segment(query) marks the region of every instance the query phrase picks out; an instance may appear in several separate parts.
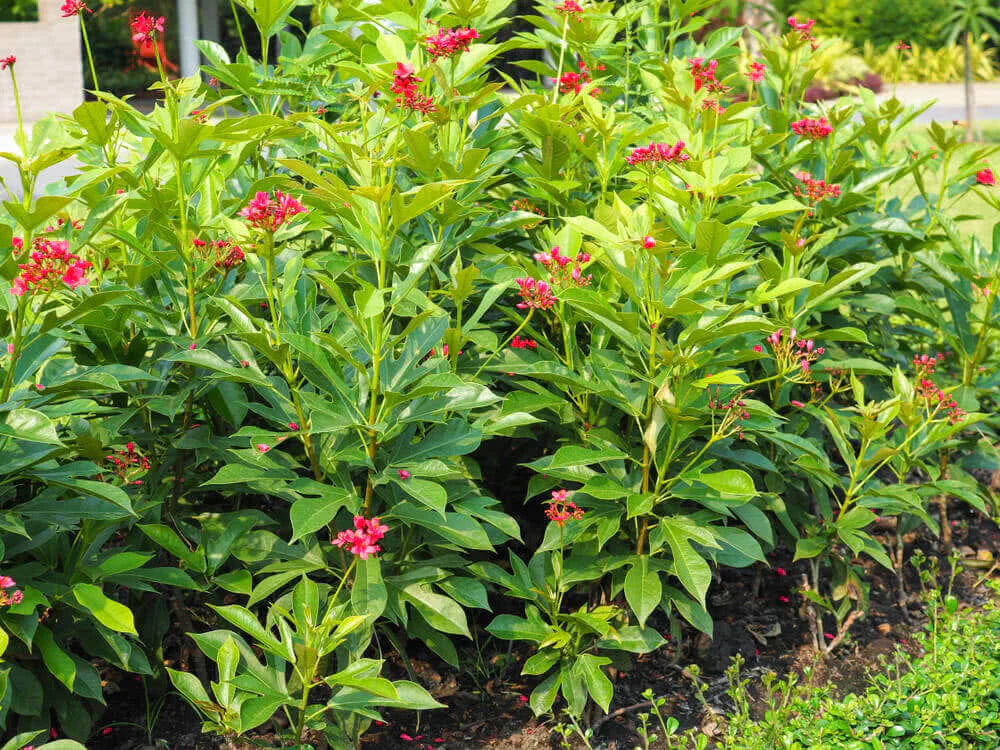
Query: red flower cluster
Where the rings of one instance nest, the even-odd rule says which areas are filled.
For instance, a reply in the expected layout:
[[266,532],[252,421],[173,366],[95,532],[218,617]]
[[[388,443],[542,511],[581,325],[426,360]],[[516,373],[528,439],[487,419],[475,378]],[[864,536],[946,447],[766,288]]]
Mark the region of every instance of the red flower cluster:
[[525,338],[521,338],[516,334],[511,341],[511,348],[520,349],[537,349],[537,343],[533,340]]
[[567,490],[560,489],[552,491],[552,499],[548,503],[545,513],[549,520],[555,523],[560,527],[564,526],[567,520],[581,520],[584,515],[584,511],[576,506],[576,504],[568,500],[569,494]]
[[562,255],[559,246],[554,246],[549,253],[538,253],[534,255],[535,260],[541,263],[550,273],[549,282],[559,289],[571,286],[584,287],[589,285],[592,280],[592,275],[582,275],[583,265],[589,262],[591,258],[586,252],[579,252],[575,259]]
[[367,560],[369,556],[379,552],[381,548],[375,543],[383,538],[389,527],[381,524],[379,518],[366,519],[358,514],[354,519],[355,530],[340,531],[332,544],[341,548],[348,547],[349,551],[363,560]]
[[139,14],[132,18],[130,22],[133,42],[148,42],[153,40],[156,33],[163,34],[165,21],[164,17],[155,18],[143,10]]
[[895,50],[902,52],[911,49],[910,45],[901,40],[896,43]]
[[564,0],[561,4],[557,4],[555,7],[556,13],[564,14],[570,17],[575,17],[578,22],[583,21],[580,17],[584,11],[582,7],[574,0]]
[[753,83],[759,83],[763,81],[765,77],[766,66],[764,63],[756,62],[752,62],[749,67],[749,70],[746,77]]
[[700,91],[703,87],[712,92],[723,93],[729,89],[715,78],[715,72],[718,65],[718,61],[714,60],[705,61],[703,57],[689,58],[689,63],[691,67],[691,74],[694,79],[694,88],[695,92]]
[[528,277],[515,279],[520,288],[519,293],[522,300],[515,306],[519,309],[538,309],[547,310],[555,304],[556,299],[550,286],[547,282]]
[[241,248],[228,240],[220,240],[213,242],[208,242],[195,238],[192,243],[201,257],[207,261],[212,260],[216,268],[223,269],[230,269],[242,263],[245,259],[245,255]]
[[241,210],[240,214],[252,227],[270,232],[274,232],[294,216],[308,211],[299,201],[292,197],[276,190],[273,198],[266,192],[258,191],[255,196],[245,208]]
[[426,114],[434,113],[435,107],[433,100],[429,97],[420,95],[418,85],[424,80],[415,76],[413,65],[399,62],[396,67],[391,88],[392,92],[399,95],[395,100],[397,105],[413,111],[417,111]]
[[789,16],[787,22],[792,30],[798,32],[801,42],[809,42],[814,51],[818,46],[817,42],[811,33],[811,30],[815,23],[815,19],[809,19],[804,22],[798,22],[794,16]]
[[644,249],[653,249],[656,245],[656,240],[651,236],[648,235],[643,237],[642,241],[642,245]]
[[990,187],[997,185],[997,179],[991,168],[986,168],[976,173],[976,181],[978,184]]
[[839,185],[828,185],[825,180],[813,178],[808,172],[800,171],[794,176],[803,184],[804,189],[796,185],[795,194],[798,197],[805,197],[811,205],[815,205],[819,202],[827,198],[834,198],[839,197],[841,193]]
[[[133,442],[127,442],[125,451],[120,451],[114,455],[104,457],[114,475],[122,484],[142,485],[142,480],[134,478],[142,475],[151,468],[147,458],[138,453]],[[99,480],[104,481],[103,475],[99,475]]]
[[16,585],[16,581],[9,576],[0,576],[0,607],[19,604],[23,599],[23,592],[19,590],[8,592],[7,589],[13,589]]
[[807,118],[791,123],[791,127],[794,133],[814,141],[822,139],[828,136],[832,131],[832,127],[825,117],[821,117],[817,119]]
[[676,163],[689,161],[690,156],[683,152],[685,145],[684,141],[679,141],[672,146],[664,143],[650,143],[648,147],[636,147],[627,158],[628,163],[633,166],[644,164],[660,165],[667,163]]
[[[514,200],[511,206],[511,211],[518,211],[534,213],[543,218],[546,217],[544,213],[526,199],[522,198]],[[525,224],[524,229],[532,229],[538,226],[542,222],[541,221],[526,225]]]
[[822,347],[816,347],[814,340],[796,339],[797,331],[793,328],[789,330],[787,336],[783,336],[783,329],[779,329],[765,339],[770,346],[782,371],[798,366],[803,374],[808,374],[811,364],[826,352]]
[[53,290],[60,279],[71,290],[89,283],[84,274],[93,264],[82,260],[78,256],[70,252],[68,242],[36,239],[29,263],[18,265],[22,273],[13,280],[11,287],[11,293],[19,297],[30,291],[34,294],[40,291],[48,292]]
[[740,393],[724,402],[720,399],[718,387],[713,395],[709,394],[709,408],[713,410],[719,409],[725,412],[722,423],[719,427],[719,435],[730,435],[735,432],[740,440],[744,439],[743,423],[751,417],[745,406],[744,398],[746,392]]
[[10,55],[5,58],[0,58],[0,71],[4,70],[8,67],[13,67],[16,62],[16,56]]
[[94,12],[87,7],[86,3],[82,0],[66,0],[61,8],[62,18],[66,18],[81,14],[85,11],[92,14]]
[[457,55],[467,51],[474,40],[479,38],[478,32],[471,28],[460,28],[456,29],[440,29],[438,33],[426,39],[426,49],[432,61]]
[[[590,75],[589,68],[582,59],[578,64],[579,73],[569,72],[563,73],[559,79],[559,87],[560,93],[580,93],[583,89],[585,84],[591,83],[592,79]],[[592,87],[589,92],[591,96],[597,96],[601,93],[599,87]],[[603,69],[603,66],[598,66],[598,69]]]

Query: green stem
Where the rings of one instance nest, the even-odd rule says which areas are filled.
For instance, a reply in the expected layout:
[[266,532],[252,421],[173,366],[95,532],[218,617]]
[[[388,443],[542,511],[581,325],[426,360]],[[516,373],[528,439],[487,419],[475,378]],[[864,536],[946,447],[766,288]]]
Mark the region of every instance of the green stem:
[[97,75],[90,43],[82,11],[78,14],[84,43],[87,55],[94,88],[96,91],[100,91],[100,88]]
[[234,21],[240,41],[241,48],[245,56],[249,58],[246,42],[239,17],[238,11],[235,0],[230,0],[231,9],[234,17]]
[[23,315],[22,314],[26,297],[22,297],[15,312],[15,317],[13,351],[10,355],[7,371],[4,382],[2,394],[0,397],[0,402],[6,403],[9,397],[13,386],[13,382],[16,360],[19,354],[21,348]]
[[527,324],[531,318],[535,308],[529,308],[528,313],[520,324],[515,330],[503,343],[498,349],[494,351],[480,367],[473,376],[473,380],[477,379],[480,374],[494,357],[501,351],[505,350],[508,345],[520,332]]
[[[13,63],[9,67],[16,110],[18,125],[18,132],[19,146],[25,159],[27,159],[27,144],[24,132],[24,127],[22,111],[18,88]],[[24,200],[29,200],[27,194]]]
[[558,101],[559,91],[559,83],[562,73],[564,61],[570,14],[566,13],[564,17],[564,22],[560,45],[560,56],[553,88],[553,94],[552,103],[554,104]]

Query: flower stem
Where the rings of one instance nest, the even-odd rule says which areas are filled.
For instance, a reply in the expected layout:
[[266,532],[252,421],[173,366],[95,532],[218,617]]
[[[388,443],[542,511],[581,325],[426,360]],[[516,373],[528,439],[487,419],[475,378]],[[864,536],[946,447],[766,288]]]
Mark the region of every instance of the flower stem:
[[552,103],[554,104],[558,101],[559,89],[559,83],[561,78],[564,61],[570,14],[566,13],[564,18],[564,22],[560,45],[560,56],[553,88],[553,96]]
[[78,15],[83,39],[88,59],[93,85],[95,91],[100,91],[100,89],[93,56],[85,23],[82,12]]

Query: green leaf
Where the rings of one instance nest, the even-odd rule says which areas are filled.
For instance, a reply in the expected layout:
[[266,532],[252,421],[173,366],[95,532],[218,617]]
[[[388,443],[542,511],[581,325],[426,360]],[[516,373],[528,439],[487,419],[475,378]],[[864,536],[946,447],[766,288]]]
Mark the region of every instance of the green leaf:
[[640,626],[644,626],[647,618],[660,604],[662,596],[662,586],[658,571],[649,569],[648,556],[642,555],[636,558],[625,579],[624,590],[627,602],[635,614]]
[[581,654],[574,666],[582,675],[589,694],[606,714],[609,709],[614,692],[612,682],[600,667],[612,663],[609,658],[596,656],[592,654]]
[[562,672],[558,669],[535,688],[532,692],[529,699],[529,704],[536,716],[539,716],[549,711],[558,695],[562,680]]
[[352,490],[348,490],[338,487],[329,487],[323,497],[306,497],[296,501],[292,505],[290,511],[290,517],[293,533],[290,541],[294,543],[297,540],[326,526],[347,503],[354,494]]
[[91,584],[79,583],[73,586],[73,594],[77,601],[85,608],[92,613],[99,622],[114,631],[138,635],[135,626],[132,612],[125,606],[106,597],[100,587]]
[[494,636],[503,640],[524,640],[539,643],[547,638],[551,632],[551,628],[541,622],[534,622],[512,615],[498,615],[485,629]]
[[733,567],[746,567],[755,562],[766,562],[763,551],[758,541],[746,531],[732,527],[713,527],[713,531],[722,548],[715,556],[717,564]]
[[34,636],[34,644],[38,646],[44,663],[50,673],[72,692],[76,676],[76,665],[72,658],[56,644],[52,632],[45,625],[39,625]]
[[17,408],[8,413],[4,426],[0,426],[0,434],[7,435],[18,439],[47,444],[62,446],[63,444],[57,434],[55,423],[47,416],[41,412],[27,408]]
[[708,563],[692,546],[690,542],[692,538],[700,542],[705,538],[702,532],[689,518],[680,516],[662,518],[658,527],[662,530],[664,540],[670,548],[673,559],[673,569],[684,588],[704,607],[708,587],[711,582],[711,573]]
[[715,490],[722,498],[749,501],[757,494],[753,481],[749,474],[741,470],[732,469],[711,473],[700,473],[693,478]]
[[401,598],[416,608],[430,625],[441,632],[465,636],[471,638],[464,609],[451,598],[433,592],[427,584],[412,584],[401,590]]
[[353,611],[358,615],[366,615],[376,620],[384,611],[387,603],[387,589],[382,578],[379,558],[371,556],[366,560],[358,560],[355,572],[355,577],[351,592],[351,600]]

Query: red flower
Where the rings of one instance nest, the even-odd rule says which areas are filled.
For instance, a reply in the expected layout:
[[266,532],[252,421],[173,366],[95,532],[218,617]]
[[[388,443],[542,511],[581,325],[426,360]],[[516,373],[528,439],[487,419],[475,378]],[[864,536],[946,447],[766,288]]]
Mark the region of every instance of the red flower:
[[[288,195],[276,190],[273,198],[266,192],[258,191],[255,196],[245,208],[240,211],[240,215],[253,227],[270,232],[274,232],[297,214],[306,213],[307,209],[297,200]],[[239,250],[239,260],[243,260],[243,253]]]
[[88,12],[92,14],[94,12],[89,9],[83,0],[66,0],[61,8],[62,16],[64,19],[75,15],[79,15],[84,11]]
[[398,469],[398,475],[400,479],[405,481],[411,477],[411,473],[405,469]]
[[556,5],[555,9],[557,13],[564,14],[571,17],[575,17],[578,21],[583,20],[578,17],[583,14],[584,10],[575,0],[565,0],[560,4]]
[[394,72],[393,83],[389,90],[399,95],[396,99],[397,106],[427,114],[435,112],[435,106],[432,99],[419,93],[419,84],[423,79],[415,76],[413,66],[406,63],[398,62]]
[[388,527],[381,524],[379,518],[366,519],[358,514],[354,519],[355,530],[340,531],[332,544],[342,548],[346,545],[350,552],[363,560],[367,560],[369,556],[379,552],[381,548],[375,543],[383,538]]
[[533,257],[550,271],[549,282],[560,289],[570,286],[584,287],[591,283],[592,275],[582,275],[583,265],[589,262],[591,258],[588,253],[582,252],[578,253],[575,260],[561,254],[559,246],[553,246],[549,253],[536,253]]
[[627,158],[628,163],[633,166],[641,164],[661,165],[667,163],[684,162],[689,160],[690,156],[682,151],[686,144],[682,141],[678,141],[673,146],[663,143],[651,143],[646,147],[636,147]]
[[137,16],[133,17],[130,23],[131,27],[133,41],[138,42],[148,42],[153,40],[156,33],[163,34],[165,21],[164,17],[154,18],[145,11],[141,11]]
[[791,128],[797,135],[806,137],[815,141],[827,137],[832,131],[832,127],[825,117],[821,117],[818,119],[813,119],[807,118],[791,123]]
[[288,424],[289,429],[293,431],[297,431],[301,428],[300,427],[297,423],[293,421]]
[[520,349],[537,349],[537,342],[531,339],[521,338],[515,334],[511,342],[511,348]]
[[997,185],[997,179],[991,168],[986,168],[976,173],[976,180],[978,184],[991,187]]
[[827,198],[834,198],[839,197],[841,193],[839,185],[829,185],[823,180],[814,178],[807,172],[801,171],[796,174],[796,178],[806,187],[804,191],[797,186],[795,192],[796,197],[806,197],[811,206]]
[[790,16],[787,20],[789,26],[794,30],[802,32],[809,32],[815,23],[815,19],[809,19],[804,22],[798,22],[794,16]]
[[5,58],[0,58],[0,71],[4,70],[8,67],[12,68],[16,61],[16,56],[12,55]]
[[257,444],[256,448],[260,453],[264,453],[268,451],[271,447],[266,444],[260,443],[262,444]]
[[468,50],[474,40],[479,38],[478,32],[471,28],[460,28],[456,29],[440,29],[438,33],[426,39],[426,47],[433,62],[443,57],[452,57]]
[[902,52],[911,49],[909,45],[904,42],[905,41],[899,40],[895,46],[896,50]]
[[552,491],[552,499],[549,503],[545,513],[547,517],[562,528],[567,520],[580,520],[584,515],[584,511],[568,500],[569,492],[563,489]]
[[695,93],[704,87],[713,92],[725,92],[728,88],[715,79],[715,72],[719,63],[715,60],[704,61],[704,58],[697,57],[688,60],[691,67],[691,73],[694,79],[694,87]]
[[746,77],[753,83],[759,83],[763,81],[765,76],[766,66],[764,63],[756,62],[752,62],[749,67],[749,70]]

